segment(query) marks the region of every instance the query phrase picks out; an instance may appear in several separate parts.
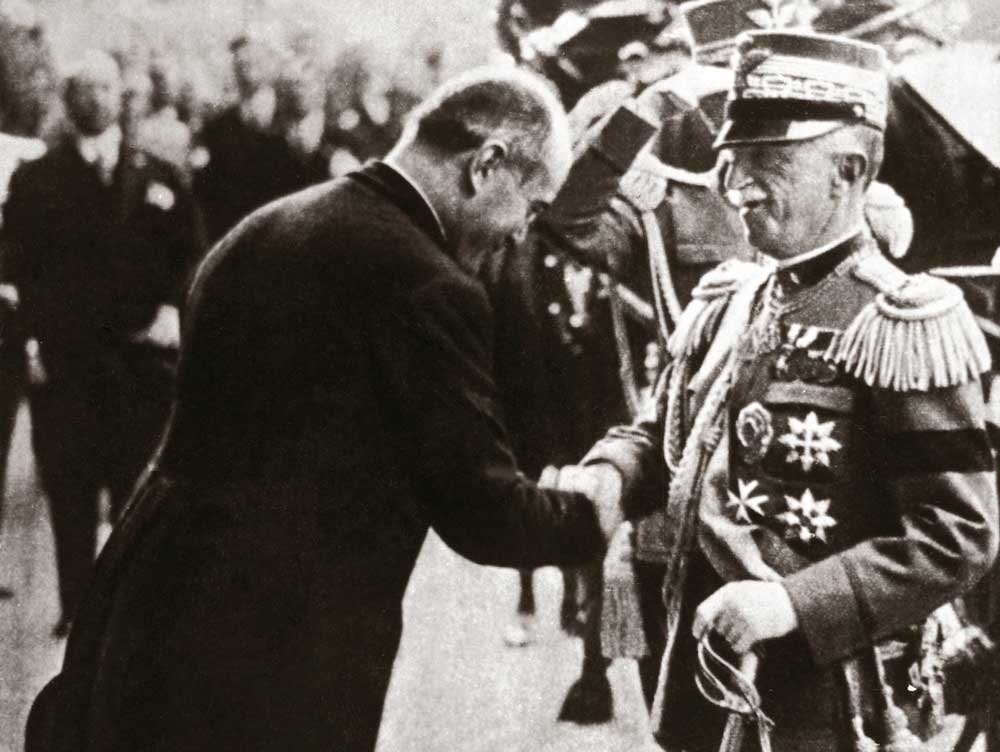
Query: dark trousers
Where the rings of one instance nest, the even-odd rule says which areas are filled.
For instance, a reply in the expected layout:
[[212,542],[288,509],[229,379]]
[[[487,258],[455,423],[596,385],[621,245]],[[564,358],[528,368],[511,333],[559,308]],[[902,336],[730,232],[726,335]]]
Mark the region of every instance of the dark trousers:
[[0,519],[2,519],[2,512],[6,489],[7,465],[18,408],[24,393],[25,373],[25,359],[21,342],[11,344],[5,343],[0,346]]
[[99,493],[103,487],[110,492],[112,521],[116,519],[157,444],[168,414],[171,398],[172,372],[151,360],[121,358],[99,371],[90,370],[77,378],[63,377],[30,390],[33,447],[40,481],[48,497],[56,551],[62,617],[71,619],[90,577],[95,556]]

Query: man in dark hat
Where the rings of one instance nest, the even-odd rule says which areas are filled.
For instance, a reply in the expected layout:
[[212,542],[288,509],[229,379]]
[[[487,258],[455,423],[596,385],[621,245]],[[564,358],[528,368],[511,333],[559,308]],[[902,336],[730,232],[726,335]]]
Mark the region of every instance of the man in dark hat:
[[749,243],[769,260],[763,265],[728,262],[704,276],[669,343],[670,361],[660,381],[654,408],[632,426],[613,429],[580,466],[564,470],[564,488],[609,463],[622,473],[624,498],[665,493],[667,647],[653,716],[657,737],[668,750],[714,750],[739,734],[772,735],[775,750],[867,749],[876,741],[896,749],[920,749],[885,683],[882,653],[874,647],[964,592],[986,572],[997,554],[997,505],[994,467],[985,425],[980,375],[990,368],[989,350],[958,288],[942,280],[904,274],[883,257],[864,224],[865,190],[878,172],[887,112],[885,53],[866,43],[805,33],[759,32],[740,38],[724,125],[715,144],[726,166],[723,182]]

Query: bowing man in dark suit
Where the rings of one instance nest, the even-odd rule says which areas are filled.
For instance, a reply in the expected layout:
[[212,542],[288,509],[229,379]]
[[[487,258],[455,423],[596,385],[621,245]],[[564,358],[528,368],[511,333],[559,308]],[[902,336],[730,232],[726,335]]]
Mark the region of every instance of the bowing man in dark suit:
[[97,575],[72,632],[62,673],[38,698],[29,728],[28,749],[119,750],[372,750],[402,626],[401,598],[429,525],[457,552],[481,564],[523,567],[590,562],[622,515],[602,499],[618,495],[618,471],[595,477],[582,494],[541,488],[519,473],[496,403],[492,356],[492,310],[475,272],[487,254],[524,228],[538,202],[550,200],[570,169],[571,154],[566,116],[543,82],[525,73],[485,71],[458,78],[427,99],[386,161],[293,195],[252,215],[209,254],[196,276],[186,304],[177,398],[164,442],[99,560]]
[[115,61],[101,51],[86,54],[67,82],[64,102],[76,132],[37,161],[24,164],[14,175],[4,214],[11,255],[5,273],[19,291],[22,322],[28,342],[31,414],[37,467],[50,503],[58,566],[62,614],[56,633],[64,635],[90,574],[95,554],[98,492],[109,488],[114,516],[127,499],[164,426],[170,406],[179,335],[178,300],[197,258],[200,243],[191,199],[171,167],[126,143],[118,124],[121,108],[121,77]]

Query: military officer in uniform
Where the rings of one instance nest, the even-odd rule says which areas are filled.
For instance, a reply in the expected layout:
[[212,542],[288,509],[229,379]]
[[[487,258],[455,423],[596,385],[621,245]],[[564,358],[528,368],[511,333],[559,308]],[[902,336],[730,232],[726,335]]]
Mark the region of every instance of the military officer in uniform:
[[992,564],[997,550],[997,498],[979,377],[991,367],[987,346],[958,288],[938,278],[905,275],[881,255],[864,221],[864,192],[879,170],[888,101],[885,52],[865,43],[813,34],[773,31],[741,36],[725,122],[715,146],[724,153],[726,194],[737,207],[747,241],[769,259],[763,264],[727,262],[703,277],[669,342],[669,360],[648,413],[631,426],[613,429],[580,464],[560,471],[559,487],[572,490],[618,473],[624,498],[664,495],[666,646],[653,717],[658,740],[669,750],[753,749],[804,750],[920,749],[886,685],[882,654],[873,646],[922,619],[972,586]]

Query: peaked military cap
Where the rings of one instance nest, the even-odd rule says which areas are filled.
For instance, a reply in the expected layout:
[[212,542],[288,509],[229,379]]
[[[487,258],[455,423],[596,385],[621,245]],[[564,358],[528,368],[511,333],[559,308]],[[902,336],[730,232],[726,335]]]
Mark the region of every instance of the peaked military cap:
[[726,120],[715,144],[715,148],[757,142],[785,142],[812,139],[850,123],[864,124],[884,132],[888,106],[888,78],[886,53],[878,46],[848,38],[797,31],[760,31],[742,34],[738,39],[732,64],[734,76],[726,107]]
[[795,26],[805,21],[797,15],[797,5],[789,4],[776,6],[766,0],[695,0],[679,5],[679,11],[685,20],[690,34],[694,61],[702,64],[728,66],[735,50],[737,37],[742,33],[746,32]]

